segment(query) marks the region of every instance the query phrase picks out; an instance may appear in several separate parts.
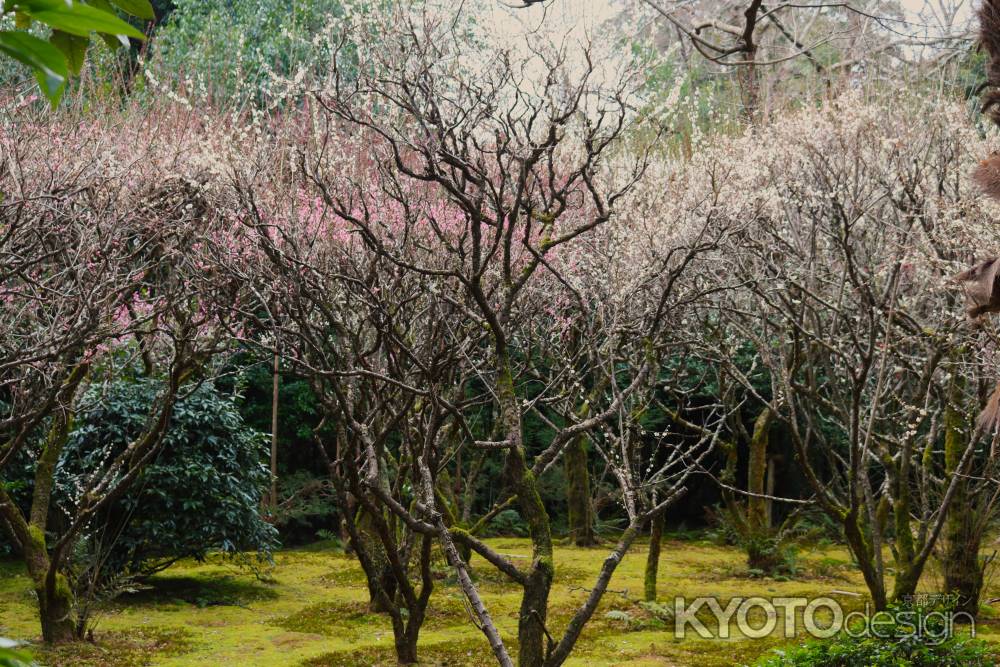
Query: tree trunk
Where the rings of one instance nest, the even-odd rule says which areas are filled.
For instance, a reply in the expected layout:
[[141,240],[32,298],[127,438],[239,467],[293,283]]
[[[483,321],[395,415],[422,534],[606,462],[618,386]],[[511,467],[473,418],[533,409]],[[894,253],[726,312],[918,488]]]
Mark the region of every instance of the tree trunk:
[[852,553],[856,558],[866,584],[872,597],[872,601],[876,611],[886,610],[888,602],[884,583],[874,564],[871,543],[865,536],[858,521],[858,510],[854,509],[843,516],[842,521],[845,537]]
[[518,501],[518,506],[523,519],[527,522],[532,543],[533,559],[531,569],[526,578],[520,609],[518,627],[519,650],[518,663],[520,667],[540,667],[544,663],[546,655],[547,615],[548,598],[554,574],[553,555],[549,518],[542,502],[534,475],[527,467],[521,446],[508,450],[507,467]]
[[646,564],[644,580],[644,599],[649,602],[655,602],[657,598],[658,567],[661,549],[661,542],[665,519],[664,513],[660,513],[651,520],[650,540]]
[[395,648],[397,656],[397,664],[402,665],[409,665],[417,663],[417,655],[415,642],[411,642],[405,633],[397,639],[395,644]]
[[276,512],[278,503],[278,492],[277,488],[278,476],[278,414],[279,408],[280,358],[276,349],[273,360],[272,393],[271,438],[270,463],[270,509],[272,513]]
[[540,667],[544,665],[547,653],[546,645],[547,631],[547,607],[553,572],[550,563],[540,563],[536,561],[535,565],[528,577],[524,588],[518,626],[519,649],[518,662],[519,667]]
[[975,531],[966,531],[961,529],[972,525],[971,520],[953,534],[949,525],[943,567],[945,594],[954,595],[956,600],[954,611],[965,612],[974,619],[977,618],[984,581],[984,565],[979,556],[982,535]]
[[[341,495],[338,510],[338,528],[345,555],[354,555],[355,544],[351,537],[352,533],[349,523],[357,514],[357,508],[352,495],[343,490],[338,490],[338,495]],[[341,423],[336,428],[335,440],[336,454],[336,460],[341,460],[347,445],[346,440],[346,433]],[[317,441],[317,446],[322,459],[326,460],[331,480],[336,479],[337,472],[330,465],[329,458],[322,444]]]
[[58,644],[71,642],[78,638],[76,634],[76,625],[72,619],[73,597],[66,577],[58,572],[53,572],[46,548],[44,537],[40,530],[33,526],[28,529],[30,537],[23,546],[25,562],[37,596],[43,640],[48,644]]
[[767,461],[766,484],[766,491],[768,498],[765,499],[765,512],[769,522],[769,525],[773,525],[773,497],[775,496],[776,478],[776,469],[775,458],[769,455]]
[[[53,490],[55,485],[54,474],[71,429],[73,417],[71,407],[76,392],[87,372],[89,366],[82,364],[74,368],[66,380],[60,394],[60,407],[52,414],[52,422],[36,464],[30,511],[26,522],[7,495],[0,499],[6,510],[6,519],[12,523],[21,545],[22,555],[37,595],[43,640],[48,644],[59,644],[78,640],[77,625],[73,618],[73,593],[66,576],[59,572],[59,562],[53,560],[48,551],[46,541],[46,529]],[[85,630],[81,622],[80,633]]]
[[922,569],[911,566],[897,572],[895,576],[891,599],[895,601],[903,600],[915,594]]
[[[443,470],[439,473],[437,486],[434,490],[437,510],[442,514],[442,519],[446,528],[465,527],[460,525],[456,515],[456,510],[458,506],[457,497],[453,490],[447,470]],[[464,543],[456,543],[455,547],[464,563],[469,564],[473,553],[470,546]]]
[[62,574],[57,574],[55,584],[50,588],[46,586],[40,591],[36,584],[36,591],[39,596],[39,606],[43,640],[48,644],[54,645],[75,641],[82,638],[76,635],[77,626],[72,617],[72,597],[67,580]]
[[768,503],[764,496],[766,489],[765,479],[768,467],[767,460],[769,441],[769,430],[772,418],[772,411],[766,406],[755,421],[750,447],[748,466],[748,492],[752,495],[748,497],[747,518],[751,531],[767,533],[771,525],[771,519],[768,513]]
[[748,498],[746,516],[747,536],[746,543],[748,562],[748,567],[770,573],[780,564],[780,558],[772,541],[771,528],[771,521],[767,499],[763,497],[766,490],[766,475],[768,468],[769,431],[773,414],[769,407],[765,407],[760,413],[755,421],[749,449],[747,481]]
[[[945,593],[956,597],[956,611],[967,612],[973,619],[978,616],[980,597],[984,581],[984,569],[979,557],[982,535],[978,514],[969,497],[967,481],[960,479],[948,509],[948,514],[944,528],[944,557],[942,562]],[[962,430],[962,416],[953,406],[959,395],[957,391],[946,412],[945,455],[946,480],[954,475],[959,465],[967,443]]]
[[564,466],[567,482],[568,525],[570,538],[576,546],[592,546],[597,543],[593,526],[593,512],[591,502],[590,482],[585,443],[585,437],[581,435],[572,439],[568,444],[564,452]]
[[374,524],[374,520],[364,508],[359,508],[356,520],[357,532],[371,560],[375,576],[366,577],[369,591],[369,611],[376,613],[385,613],[390,610],[385,606],[394,598],[396,590],[396,581],[391,569],[383,546],[379,538]]
[[747,62],[738,69],[737,77],[739,82],[741,95],[745,114],[750,125],[756,125],[758,121],[759,110],[760,106],[759,75],[755,61],[756,47],[747,51]]
[[746,115],[751,125],[757,125],[760,103],[759,99],[760,95],[759,90],[760,84],[756,58],[758,46],[754,40],[754,30],[760,18],[758,14],[762,8],[762,0],[752,0],[749,6],[744,13],[746,20],[746,25],[743,36],[741,38],[742,46],[741,50],[744,56],[744,64],[738,67],[737,76]]
[[520,410],[514,387],[509,358],[504,354],[498,354],[498,402],[504,437],[511,443],[505,458],[505,477],[517,501],[519,512],[527,524],[532,546],[532,564],[524,585],[518,623],[519,654],[517,663],[522,667],[541,667],[546,659],[547,611],[548,599],[554,574],[553,551],[550,520],[541,498],[538,482],[526,463]]

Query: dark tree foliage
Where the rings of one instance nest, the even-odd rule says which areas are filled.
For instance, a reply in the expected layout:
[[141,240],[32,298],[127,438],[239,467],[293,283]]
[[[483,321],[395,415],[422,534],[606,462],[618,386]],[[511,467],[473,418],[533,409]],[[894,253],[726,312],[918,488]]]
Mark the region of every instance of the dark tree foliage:
[[[138,483],[89,526],[81,543],[82,557],[90,563],[101,562],[100,577],[149,574],[183,557],[203,558],[212,550],[235,555],[254,551],[263,562],[277,545],[277,531],[262,519],[259,508],[270,477],[265,464],[267,453],[265,437],[245,424],[233,398],[221,394],[212,384],[204,384],[178,402],[160,457],[144,471]],[[157,384],[141,377],[134,380],[93,386],[87,394],[58,466],[56,477],[58,501],[52,507],[70,507],[76,504],[75,491],[98,461],[118,454],[141,430],[152,401],[156,400]],[[30,476],[15,482],[20,497],[30,496]],[[59,533],[62,521],[58,514],[50,519],[50,529]]]
[[[282,542],[286,546],[314,541],[318,536],[336,533],[341,516],[327,484],[326,470],[316,452],[314,431],[320,424],[317,399],[306,380],[283,373],[280,382],[278,404],[278,507],[271,510],[271,522],[280,532]],[[239,410],[248,426],[265,433],[270,433],[272,414],[272,379],[271,360],[267,359],[250,364],[242,370],[242,388],[240,392]]]

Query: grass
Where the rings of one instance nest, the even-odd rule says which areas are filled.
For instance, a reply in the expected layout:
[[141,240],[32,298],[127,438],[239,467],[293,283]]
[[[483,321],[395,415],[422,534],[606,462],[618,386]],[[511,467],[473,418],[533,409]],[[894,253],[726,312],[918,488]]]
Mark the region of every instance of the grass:
[[[395,664],[391,629],[385,616],[369,613],[367,591],[360,566],[327,543],[277,554],[275,568],[264,581],[237,570],[220,557],[203,563],[181,562],[153,578],[148,587],[124,595],[100,612],[92,642],[50,650],[33,647],[40,662],[51,667],[188,667],[207,665],[262,665],[359,666]],[[753,641],[735,631],[730,639],[673,638],[671,621],[664,619],[655,607],[640,604],[646,548],[640,545],[622,562],[599,609],[587,627],[567,665],[602,667],[616,665],[726,667],[750,662],[781,643],[779,622],[777,636]],[[791,577],[765,578],[748,571],[738,550],[701,541],[673,540],[663,546],[660,568],[660,602],[671,608],[674,596],[716,596],[724,600],[737,596],[790,597],[864,593],[863,584],[843,547],[823,547],[800,555],[798,574]],[[448,569],[442,565],[435,570],[437,578],[428,616],[420,636],[420,654],[426,665],[477,666],[492,664],[488,644],[468,620],[464,600]],[[556,577],[550,600],[548,628],[558,636],[586,595],[608,550],[561,547],[556,550]],[[34,600],[22,567],[17,562],[0,562],[0,635],[37,642],[39,631]],[[480,560],[472,559],[481,592],[509,647],[514,650],[519,597],[517,588],[497,575]],[[514,557],[528,556],[528,541],[505,538],[489,541],[499,550]],[[990,613],[979,628],[979,636],[1000,642],[1000,627]],[[843,596],[846,605],[861,606],[860,597]],[[933,587],[934,572],[930,572],[927,585]]]

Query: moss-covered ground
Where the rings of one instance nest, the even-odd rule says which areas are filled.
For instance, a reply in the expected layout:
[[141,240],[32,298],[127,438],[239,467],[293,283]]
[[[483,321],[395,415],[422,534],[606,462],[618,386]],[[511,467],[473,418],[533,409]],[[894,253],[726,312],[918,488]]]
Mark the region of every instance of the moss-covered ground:
[[[54,650],[33,647],[38,662],[52,667],[225,666],[342,666],[393,665],[392,634],[387,618],[367,611],[367,591],[359,565],[330,545],[324,544],[277,553],[274,568],[262,579],[234,567],[222,558],[179,563],[150,580],[149,585],[122,595],[98,614],[93,641]],[[774,638],[748,639],[734,627],[729,639],[674,638],[672,621],[661,619],[662,610],[641,604],[645,547],[639,544],[621,564],[602,603],[567,664],[591,667],[618,665],[687,665],[707,667],[745,664],[782,643],[780,618]],[[863,604],[864,587],[844,548],[832,545],[800,554],[794,576],[764,579],[747,570],[739,550],[696,540],[672,540],[663,545],[660,568],[660,601],[669,609],[675,596],[716,596],[724,602],[732,597],[831,596],[856,609]],[[486,642],[469,621],[462,595],[441,562],[427,620],[420,636],[420,658],[426,665],[483,666],[492,663]],[[556,550],[556,578],[550,605],[549,629],[557,636],[586,595],[608,550],[561,547]],[[40,632],[28,579],[18,562],[0,562],[0,635],[36,642]],[[517,588],[496,575],[482,560],[473,559],[482,595],[513,651],[519,595]],[[527,540],[498,538],[489,541],[496,549],[516,559],[528,556]],[[1000,643],[1000,624],[988,610],[978,628],[980,636]],[[936,582],[932,570],[923,584],[931,590]]]

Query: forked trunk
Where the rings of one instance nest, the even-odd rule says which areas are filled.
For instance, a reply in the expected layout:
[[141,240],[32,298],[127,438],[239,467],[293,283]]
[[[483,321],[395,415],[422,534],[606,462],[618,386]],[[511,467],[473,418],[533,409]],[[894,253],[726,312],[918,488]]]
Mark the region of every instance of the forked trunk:
[[37,528],[31,527],[30,537],[23,546],[24,559],[36,593],[43,639],[46,644],[59,644],[71,642],[77,639],[77,628],[72,617],[73,605],[73,595],[66,577],[58,572],[53,573],[43,537]]

